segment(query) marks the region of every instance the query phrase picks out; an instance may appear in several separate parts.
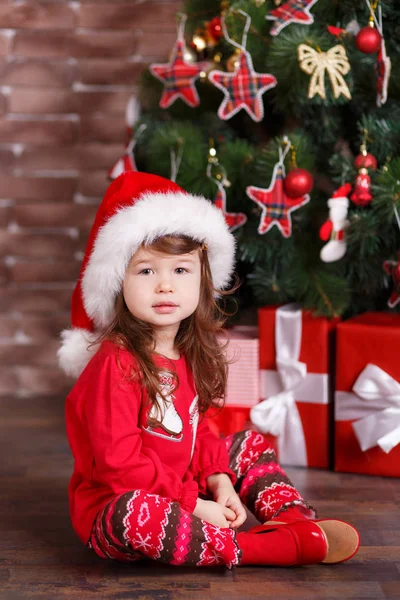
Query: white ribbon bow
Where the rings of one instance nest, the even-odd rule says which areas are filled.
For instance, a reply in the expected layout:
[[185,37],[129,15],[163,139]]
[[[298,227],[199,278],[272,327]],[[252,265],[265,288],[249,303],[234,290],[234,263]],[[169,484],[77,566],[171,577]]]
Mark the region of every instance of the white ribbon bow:
[[400,443],[400,383],[375,364],[368,364],[355,382],[353,389],[354,393],[338,391],[335,396],[335,418],[339,421],[356,419],[352,426],[360,445],[361,450],[364,451],[377,445],[386,453],[390,452],[394,447]]
[[311,98],[317,93],[324,99],[326,98],[325,85],[325,70],[327,70],[332,86],[335,98],[337,98],[342,94],[349,99],[351,99],[351,93],[343,77],[350,71],[350,64],[345,49],[342,45],[336,45],[326,52],[318,52],[310,46],[301,43],[298,47],[298,55],[299,65],[302,70],[308,74],[312,75],[309,86],[308,97]]
[[275,341],[277,358],[276,362],[281,384],[280,388],[283,390],[269,397],[253,407],[250,412],[251,422],[263,433],[269,433],[278,437],[278,448],[279,458],[282,463],[307,466],[307,457],[304,433],[300,416],[295,400],[295,390],[305,379],[307,375],[307,365],[298,360],[300,353],[302,334],[302,312],[300,306],[293,304],[288,304],[276,310],[276,322]]

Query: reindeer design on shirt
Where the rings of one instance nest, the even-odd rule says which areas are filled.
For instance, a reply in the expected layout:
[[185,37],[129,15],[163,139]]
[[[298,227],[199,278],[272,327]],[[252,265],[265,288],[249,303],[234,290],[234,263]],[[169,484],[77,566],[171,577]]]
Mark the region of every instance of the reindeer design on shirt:
[[[173,393],[175,386],[172,376],[166,373],[161,373],[160,378],[160,387],[163,394],[162,398],[160,394],[156,394],[156,400],[149,411],[147,418],[147,426],[142,428],[150,434],[172,441],[179,442],[183,439],[183,423],[181,418],[177,412],[174,405],[174,397]],[[165,432],[155,431],[159,428]]]
[[[175,386],[172,376],[163,372],[160,376],[160,385],[164,398],[157,394],[156,401],[152,406],[147,415],[147,425],[142,427],[146,432],[152,435],[175,442],[180,442],[183,438],[183,422],[175,407],[174,403],[175,397],[173,393]],[[189,410],[189,423],[192,429],[192,440],[191,459],[193,455],[199,418],[198,403],[198,395],[196,395],[190,405]]]

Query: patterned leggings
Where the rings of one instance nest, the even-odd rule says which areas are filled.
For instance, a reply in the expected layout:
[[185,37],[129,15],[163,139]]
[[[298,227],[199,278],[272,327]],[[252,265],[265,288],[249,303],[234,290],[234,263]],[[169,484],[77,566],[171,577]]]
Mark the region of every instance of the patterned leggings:
[[[174,565],[200,566],[225,565],[229,568],[240,563],[241,552],[236,541],[236,532],[229,528],[220,528],[204,521],[182,509],[178,502],[141,490],[137,490],[117,496],[105,506],[96,519],[89,544],[100,557],[126,562],[131,562],[147,558]],[[248,430],[229,435],[225,440],[230,459],[230,466],[237,476],[236,490],[241,500],[260,522],[264,522],[297,505],[306,518],[313,518],[316,514],[294,487],[278,463],[273,449],[261,434]]]

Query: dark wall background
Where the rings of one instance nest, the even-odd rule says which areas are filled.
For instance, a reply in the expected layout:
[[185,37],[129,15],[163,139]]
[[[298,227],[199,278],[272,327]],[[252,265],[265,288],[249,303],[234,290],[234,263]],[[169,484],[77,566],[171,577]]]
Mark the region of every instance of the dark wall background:
[[69,301],[96,208],[107,186],[106,172],[122,153],[126,136],[125,109],[129,98],[136,93],[141,72],[152,60],[166,61],[176,37],[175,14],[181,4],[173,0],[164,1],[122,2],[117,0],[25,2],[0,1],[0,254],[0,396],[54,395],[64,393],[73,384],[57,369],[56,358],[59,331],[69,325]]

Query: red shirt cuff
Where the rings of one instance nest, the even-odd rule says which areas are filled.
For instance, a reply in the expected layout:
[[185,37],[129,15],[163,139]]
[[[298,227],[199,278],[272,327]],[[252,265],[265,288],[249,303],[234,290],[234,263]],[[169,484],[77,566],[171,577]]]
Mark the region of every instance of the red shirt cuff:
[[218,473],[223,473],[227,474],[230,478],[233,486],[236,484],[237,478],[234,472],[230,468],[226,466],[222,466],[218,464],[212,464],[205,468],[198,474],[197,480],[198,484],[199,492],[203,494],[207,494],[207,478],[211,475]]
[[198,484],[193,480],[185,483],[183,486],[181,497],[179,501],[183,509],[191,513],[194,511],[196,504],[198,496]]

